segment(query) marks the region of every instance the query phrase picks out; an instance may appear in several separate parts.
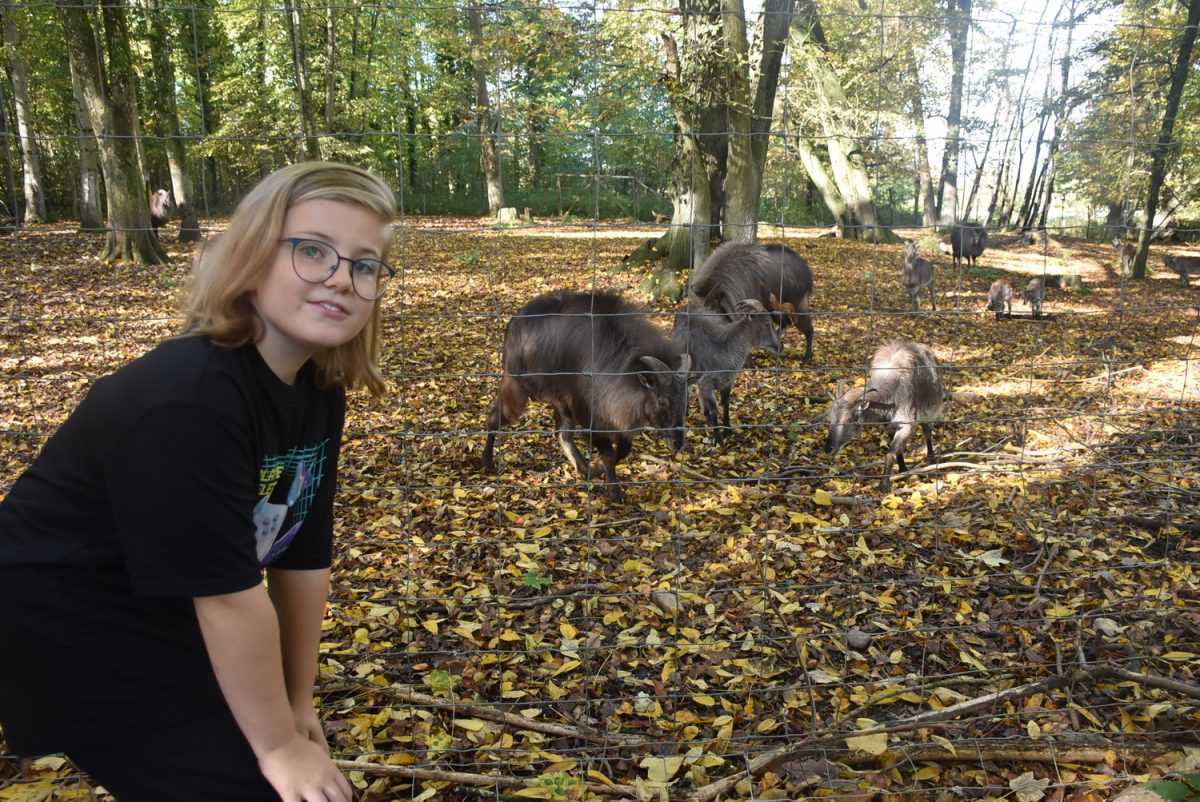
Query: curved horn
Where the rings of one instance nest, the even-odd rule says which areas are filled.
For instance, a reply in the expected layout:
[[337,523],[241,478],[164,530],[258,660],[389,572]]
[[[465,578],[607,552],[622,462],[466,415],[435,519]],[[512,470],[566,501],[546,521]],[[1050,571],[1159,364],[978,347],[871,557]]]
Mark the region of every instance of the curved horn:
[[[739,300],[735,306],[735,311],[750,310],[756,312],[764,312],[767,310],[759,300],[747,298],[746,299]],[[773,294],[771,297],[774,298]]]
[[653,356],[647,355],[640,357],[639,361],[645,365],[648,369],[654,373],[657,379],[660,384],[668,384],[674,372],[667,364]]
[[691,365],[691,358],[689,354],[683,353],[681,356],[681,362],[679,372],[685,375],[689,373]]

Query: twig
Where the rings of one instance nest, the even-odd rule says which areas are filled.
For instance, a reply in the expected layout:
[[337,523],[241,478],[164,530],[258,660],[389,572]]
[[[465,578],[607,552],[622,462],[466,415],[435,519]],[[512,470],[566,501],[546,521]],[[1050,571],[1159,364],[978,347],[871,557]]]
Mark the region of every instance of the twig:
[[[616,744],[635,748],[644,745],[645,741],[640,737],[623,734],[607,734],[586,728],[541,721],[497,710],[489,706],[439,698],[397,687],[367,686],[366,690],[383,693],[412,704],[448,710],[499,723],[518,729],[538,732],[559,737],[571,738],[599,744],[612,745]],[[327,692],[332,689],[320,686],[317,692]]]
[[1093,671],[1078,671],[1068,675],[1059,675],[986,695],[938,710],[929,711],[890,724],[853,732],[810,736],[797,743],[787,745],[763,754],[751,760],[748,768],[702,787],[684,797],[687,802],[709,802],[731,789],[743,780],[757,775],[800,754],[818,743],[836,741],[845,737],[909,731],[988,707],[997,706],[1038,693],[1056,689],[1095,676]]
[[[1059,740],[1074,740],[1066,733],[1034,739],[1020,738],[1016,745],[1010,744],[1000,747],[977,747],[968,749],[961,746],[953,753],[937,743],[902,745],[890,750],[896,757],[913,762],[928,761],[997,761],[1093,764],[1108,762],[1114,752],[1124,759],[1131,757],[1155,758],[1172,748],[1161,743],[1123,745],[1118,749],[1106,745],[1090,747],[1086,746],[1055,749]],[[862,754],[839,759],[839,763],[852,766],[874,763],[880,760],[878,756]]]
[[[346,760],[334,760],[335,764],[342,770],[350,772],[361,772],[365,774],[398,776],[416,780],[453,783],[478,787],[497,787],[519,790],[537,786],[537,778],[523,779],[502,776],[419,768]],[[587,789],[592,794],[637,798],[637,789],[632,786],[614,784],[586,783]]]
[[1200,699],[1200,685],[1170,678],[1144,674],[1130,671],[1113,666],[1104,666],[1096,668],[1101,676],[1106,676],[1134,682],[1142,685],[1175,692],[1193,698]]
[[[670,467],[701,482],[712,484],[725,488],[731,488],[735,486],[728,482],[710,477],[677,464],[654,456],[642,454],[638,458],[666,467]],[[831,496],[832,504],[846,506],[859,506],[873,504],[871,500],[854,496]],[[780,495],[802,501],[811,500],[811,496],[781,491],[771,491],[771,495]],[[774,481],[780,478],[768,476],[753,478],[757,481]],[[755,490],[755,488],[738,487],[737,491],[745,493]]]

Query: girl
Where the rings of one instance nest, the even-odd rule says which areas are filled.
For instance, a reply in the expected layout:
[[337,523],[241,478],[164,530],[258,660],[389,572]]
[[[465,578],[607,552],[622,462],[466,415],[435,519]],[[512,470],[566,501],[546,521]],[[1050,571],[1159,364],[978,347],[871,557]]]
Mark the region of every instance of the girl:
[[332,761],[312,700],[321,622],[329,586],[334,491],[347,388],[363,386],[378,397],[385,387],[376,366],[379,304],[394,272],[385,262],[395,210],[393,194],[379,178],[352,166],[314,162],[291,166],[266,177],[239,204],[224,235],[206,247],[198,260],[186,309],[185,332],[98,382],[0,504],[0,719],[10,748],[21,755],[63,751],[121,802],[179,800],[349,802],[351,789]]

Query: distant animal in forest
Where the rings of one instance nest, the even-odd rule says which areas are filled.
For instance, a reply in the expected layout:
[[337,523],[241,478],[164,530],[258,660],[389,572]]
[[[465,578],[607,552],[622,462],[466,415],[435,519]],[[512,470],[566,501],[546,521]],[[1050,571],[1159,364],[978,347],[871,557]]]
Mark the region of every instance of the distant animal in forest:
[[1132,266],[1136,253],[1136,246],[1132,243],[1122,241],[1120,238],[1114,238],[1112,241],[1119,264],[1119,275],[1126,277],[1132,276]]
[[882,425],[891,439],[879,488],[886,493],[890,489],[893,464],[902,472],[908,470],[902,453],[918,424],[922,429],[927,449],[927,463],[936,463],[932,437],[932,426],[943,422],[944,398],[943,367],[933,351],[925,345],[904,341],[892,341],[881,346],[873,355],[867,382],[864,387],[845,390],[840,382],[834,399],[825,416],[829,427],[824,450],[833,457],[868,424]]
[[995,312],[996,319],[1001,319],[1006,310],[1011,318],[1013,290],[1008,280],[1004,279],[998,279],[991,284],[988,293],[987,310]]
[[1042,278],[1038,277],[1030,280],[1022,294],[1022,297],[1026,304],[1030,307],[1033,318],[1040,319],[1042,315],[1042,306],[1045,296],[1045,287]]
[[1177,274],[1180,279],[1181,286],[1185,287],[1189,286],[1190,281],[1189,276],[1194,274],[1200,276],[1200,257],[1186,256],[1163,256],[1164,265],[1171,271]]
[[738,303],[746,299],[756,299],[776,318],[781,336],[788,324],[794,325],[805,334],[806,346],[804,360],[812,359],[814,331],[810,311],[810,302],[813,291],[813,276],[807,261],[787,246],[746,243],[727,243],[717,248],[690,279],[690,291],[700,298],[704,304],[732,318]]
[[919,311],[919,296],[922,289],[928,288],[932,311],[937,311],[934,282],[935,278],[934,267],[930,261],[918,255],[918,244],[913,241],[906,241],[904,245],[905,255],[901,273],[901,282],[909,295],[913,312]]
[[971,267],[975,266],[977,258],[983,253],[988,244],[988,233],[985,227],[979,224],[970,222],[964,222],[954,226],[951,230],[950,235],[951,250],[955,268],[959,270],[964,259]]
[[152,194],[150,202],[150,214],[153,231],[157,234],[158,229],[169,221],[173,212],[173,204],[170,193],[165,189],[159,188]]
[[553,406],[556,434],[567,459],[585,480],[594,473],[575,443],[577,429],[599,453],[608,484],[609,495],[615,502],[622,499],[615,465],[630,452],[634,434],[645,428],[657,429],[673,452],[683,448],[690,358],[681,345],[648,320],[648,311],[612,292],[579,293],[564,290],[546,293],[531,300],[517,312],[508,324],[503,345],[503,373],[497,398],[488,420],[488,434],[482,458],[484,470],[493,471],[495,439],[502,426],[518,421],[530,399]]
[[[702,413],[710,429],[713,442],[720,443],[725,433],[732,433],[729,412],[729,405],[732,387],[746,362],[752,348],[757,347],[777,352],[782,348],[778,331],[762,303],[755,298],[744,299],[735,306],[732,320],[716,310],[705,307],[699,298],[691,295],[688,305],[676,315],[673,333],[691,358],[691,368]],[[717,393],[720,393],[722,418],[718,418]]]

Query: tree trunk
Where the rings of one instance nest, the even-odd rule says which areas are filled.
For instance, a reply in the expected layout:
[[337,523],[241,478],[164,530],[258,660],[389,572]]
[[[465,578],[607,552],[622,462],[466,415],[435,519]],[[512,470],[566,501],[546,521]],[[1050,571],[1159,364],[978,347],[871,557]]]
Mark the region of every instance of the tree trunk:
[[[1037,228],[1044,229],[1048,221],[1048,215],[1053,193],[1056,165],[1056,156],[1060,142],[1063,123],[1070,113],[1069,75],[1072,56],[1073,35],[1076,18],[1077,0],[1072,0],[1069,7],[1069,18],[1067,24],[1067,36],[1065,50],[1061,66],[1061,86],[1060,95],[1056,107],[1054,128],[1048,150],[1046,171],[1041,202],[1041,210]],[[1058,24],[1057,17],[1054,24]]]
[[133,78],[123,6],[117,4],[117,0],[104,0],[102,10],[109,63],[106,71],[97,56],[100,50],[87,9],[68,0],[61,0],[57,6],[64,24],[66,43],[76,67],[92,124],[96,127],[99,151],[105,179],[110,225],[103,260],[150,264],[162,263],[166,258],[150,229],[147,187],[138,169],[133,122]]
[[938,214],[941,225],[953,225],[958,222],[958,188],[962,101],[965,72],[967,41],[971,24],[972,0],[947,0],[951,31],[951,52],[952,70],[950,100],[947,118],[946,146],[943,152],[942,169],[938,197]]
[[[183,48],[189,71],[195,79],[201,136],[205,138],[217,131],[219,124],[216,108],[211,101],[212,93],[212,64],[214,59],[210,42],[210,0],[191,0],[181,22],[181,37],[188,45]],[[210,154],[202,156],[201,183],[201,198],[205,198],[205,203],[219,203],[222,194],[219,182],[216,157]]]
[[80,128],[79,146],[80,180],[78,211],[81,231],[96,231],[104,229],[104,216],[101,193],[101,168],[96,136],[84,95],[73,52],[69,52],[69,69],[71,76],[76,117]]
[[287,27],[293,58],[293,69],[295,81],[300,131],[304,145],[304,157],[310,160],[317,160],[321,158],[320,145],[312,131],[308,113],[309,83],[308,67],[304,37],[301,0],[284,0],[284,7],[287,18]]
[[1197,26],[1200,22],[1200,0],[1189,0],[1187,17],[1174,67],[1158,139],[1152,152],[1152,161],[1147,191],[1147,200],[1133,268],[1133,279],[1142,279],[1146,278],[1146,266],[1149,246],[1162,185],[1166,170],[1166,159],[1173,140],[1173,128],[1190,67],[1191,54],[1197,34]]
[[913,89],[912,120],[915,131],[917,186],[921,203],[923,228],[931,230],[937,225],[937,210],[930,169],[925,127],[925,119],[922,96],[923,92],[915,65],[913,65]]
[[4,89],[4,82],[0,79],[0,140],[3,144],[3,151],[6,197],[6,205],[5,214],[0,216],[0,220],[6,221],[8,214],[11,214],[13,225],[18,226],[20,218],[17,213],[19,206],[15,188],[16,180],[12,165],[12,160],[9,148],[10,139],[7,118],[7,101]]
[[170,38],[166,23],[166,11],[162,7],[161,0],[150,0],[148,19],[152,64],[155,74],[155,92],[150,101],[156,118],[163,131],[165,148],[172,182],[172,193],[180,223],[178,241],[193,242],[201,238],[194,202],[192,184],[188,171],[188,161],[185,141],[182,136],[175,93],[176,78]]
[[845,232],[845,204],[837,187],[804,135],[796,136],[797,150],[800,160],[810,179],[811,186],[815,186],[822,196],[823,201],[833,217],[839,236]]
[[335,111],[336,67],[336,14],[338,10],[332,2],[326,8],[325,43],[325,94],[324,127],[323,132],[326,137],[332,137],[335,132]]
[[480,6],[469,6],[467,10],[471,44],[471,59],[475,89],[476,113],[479,129],[481,154],[480,159],[485,178],[489,213],[496,216],[504,205],[504,194],[500,170],[497,143],[490,99],[487,87],[486,65],[481,10]]
[[757,239],[757,221],[775,97],[778,87],[779,73],[790,27],[794,0],[770,0],[765,4],[761,27],[762,47],[757,73],[759,77],[752,100],[750,58],[742,0],[723,0],[722,5],[723,38],[726,72],[726,127],[729,133],[724,186],[724,237],[727,241],[752,242]]
[[801,0],[798,6],[795,60],[802,63],[812,80],[817,94],[815,112],[825,136],[833,179],[852,216],[848,229],[854,238],[879,242],[898,242],[899,238],[887,228],[880,225],[862,152],[849,123],[852,116],[852,110],[830,61],[813,0]]
[[42,183],[39,150],[33,125],[33,116],[28,91],[24,62],[20,49],[20,37],[15,13],[20,6],[12,6],[3,10],[4,38],[7,52],[16,111],[16,118],[24,176],[24,194],[25,198],[24,223],[37,223],[46,221],[46,209]]
[[753,111],[750,92],[749,47],[746,36],[745,15],[741,0],[721,0],[723,44],[727,94],[725,106],[729,143],[726,174],[723,236],[726,241],[748,243],[756,240],[760,180],[753,148],[752,121]]

